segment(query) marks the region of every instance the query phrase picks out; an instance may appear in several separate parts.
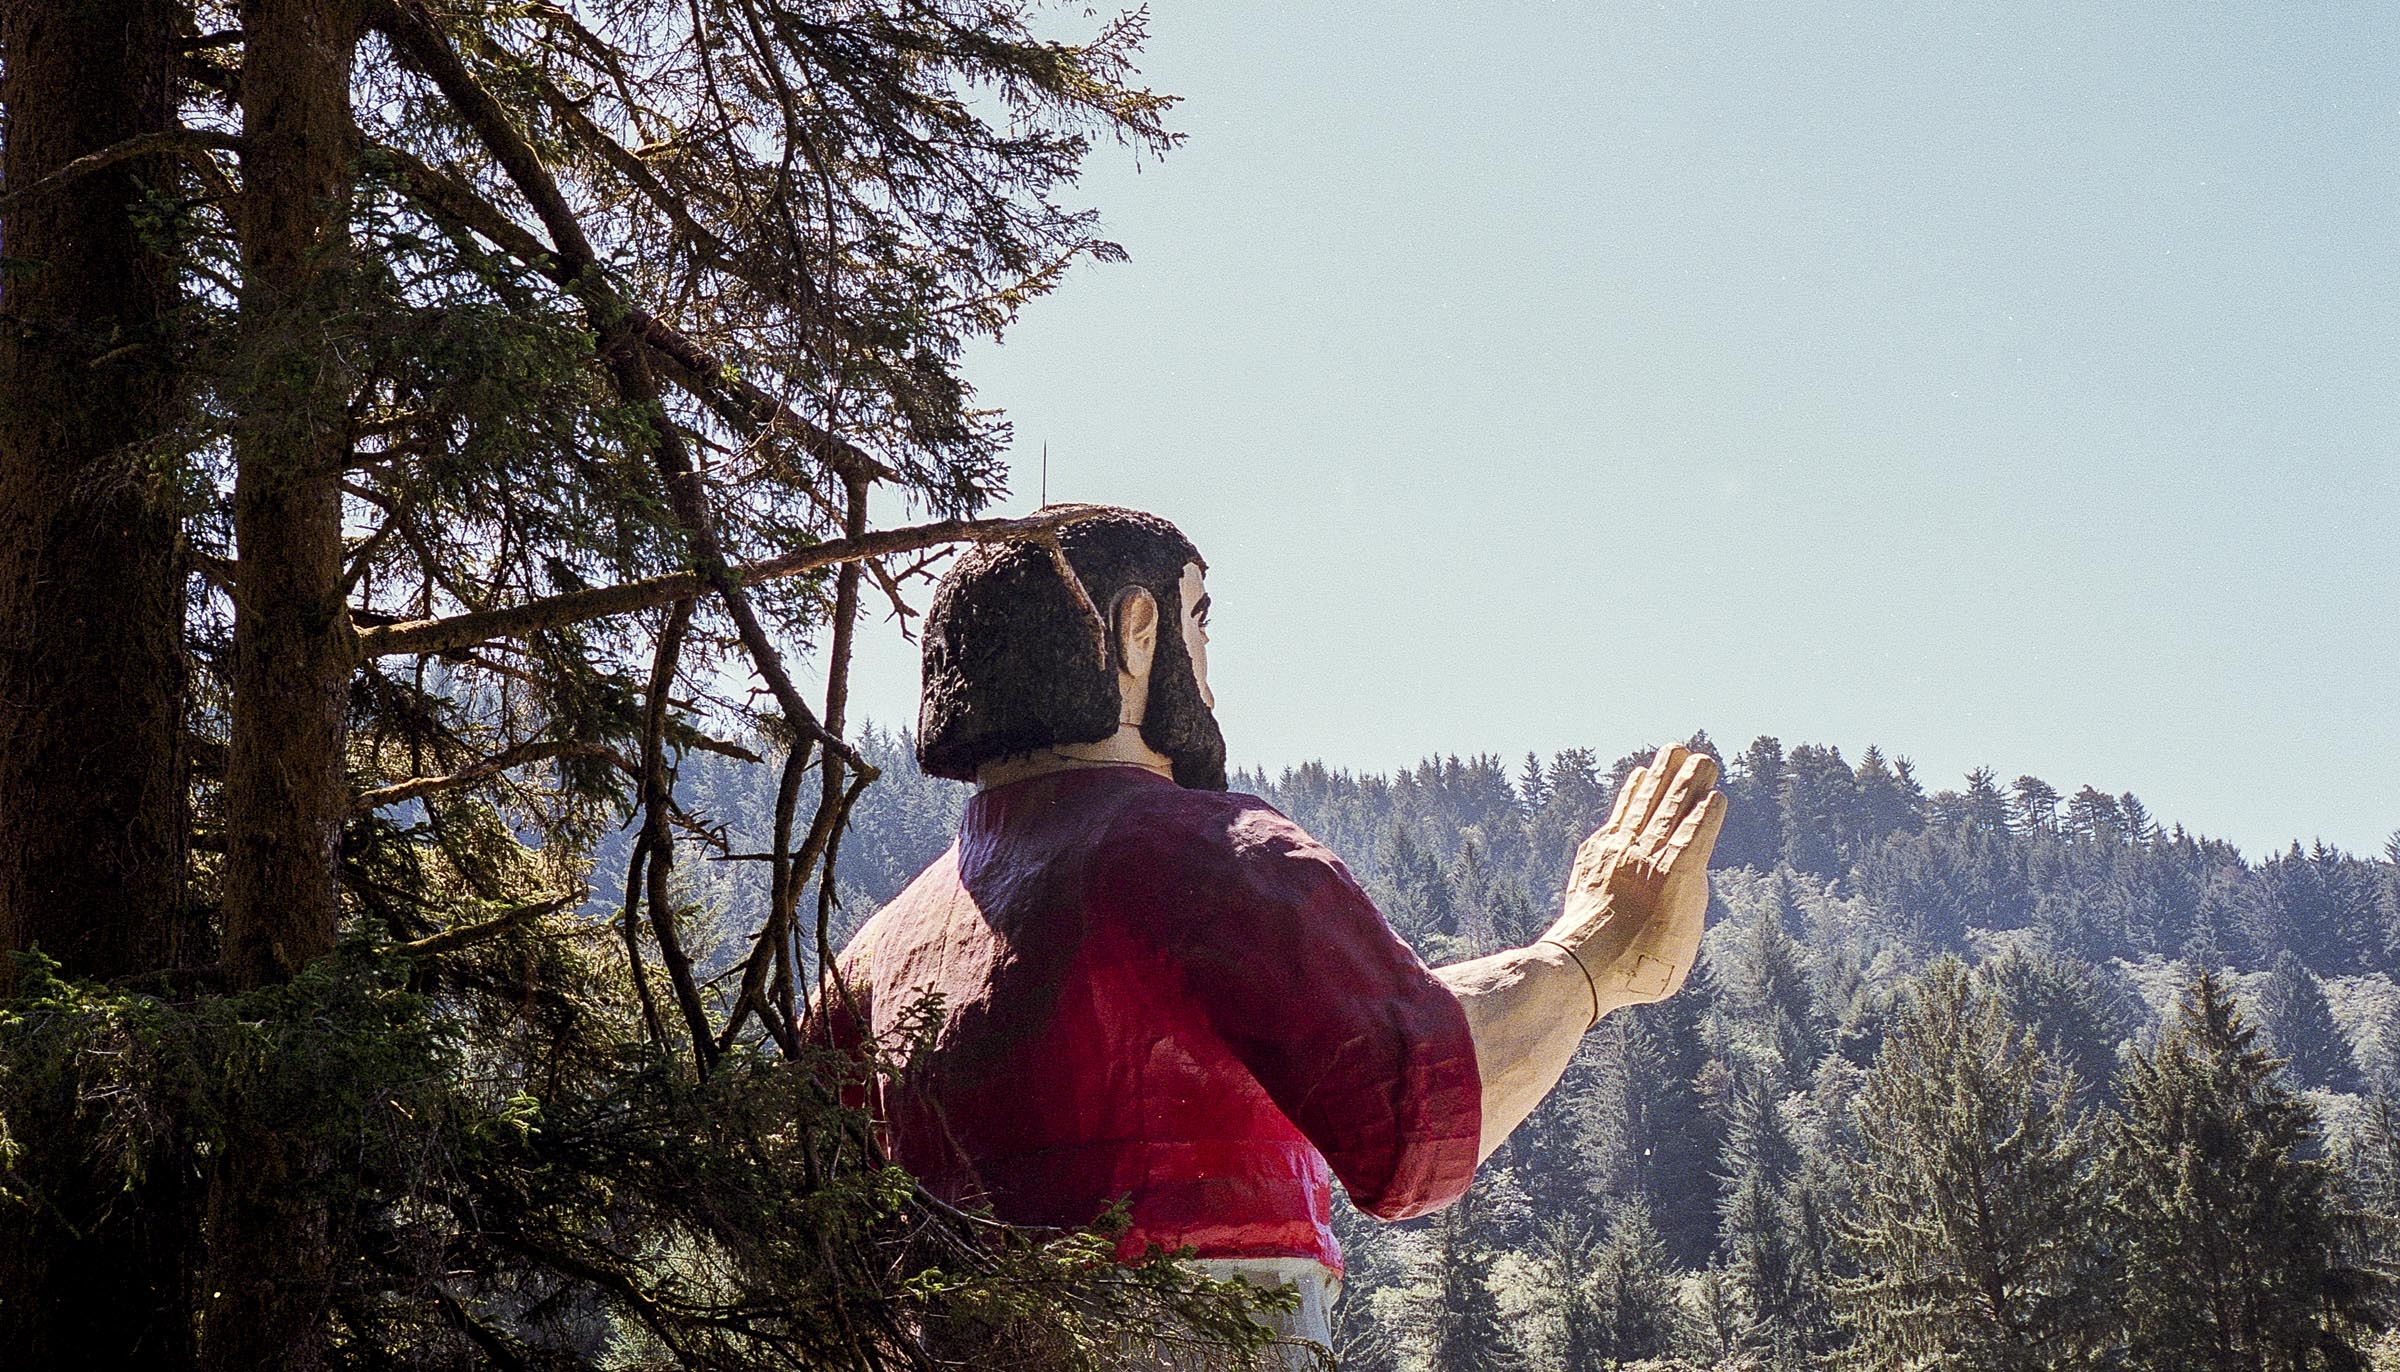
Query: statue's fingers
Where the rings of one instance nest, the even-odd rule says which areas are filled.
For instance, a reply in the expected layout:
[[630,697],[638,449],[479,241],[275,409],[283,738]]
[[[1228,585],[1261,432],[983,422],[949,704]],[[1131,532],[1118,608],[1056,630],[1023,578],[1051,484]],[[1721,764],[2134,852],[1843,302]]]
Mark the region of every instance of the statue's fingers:
[[1637,766],[1618,787],[1611,813],[1603,829],[1615,830],[1626,821],[1633,798],[1647,773],[1647,769]]
[[1627,816],[1629,834],[1638,835],[1646,831],[1667,789],[1675,779],[1688,753],[1679,745],[1670,744],[1660,750],[1646,769],[1643,783],[1634,795],[1633,804]]
[[1609,819],[1585,838],[1578,847],[1568,877],[1568,890],[1596,889],[1603,885],[1620,856],[1630,850],[1635,833],[1626,826],[1626,820],[1646,773],[1644,768],[1635,768],[1618,787]]
[[1703,802],[1684,819],[1668,842],[1668,862],[1678,865],[1687,860],[1694,861],[1705,867],[1723,824],[1728,807],[1727,798],[1720,792],[1710,791]]
[[1644,847],[1655,849],[1668,845],[1681,824],[1697,811],[1711,791],[1717,775],[1717,768],[1713,759],[1702,753],[1691,753],[1686,756],[1649,821],[1643,835]]

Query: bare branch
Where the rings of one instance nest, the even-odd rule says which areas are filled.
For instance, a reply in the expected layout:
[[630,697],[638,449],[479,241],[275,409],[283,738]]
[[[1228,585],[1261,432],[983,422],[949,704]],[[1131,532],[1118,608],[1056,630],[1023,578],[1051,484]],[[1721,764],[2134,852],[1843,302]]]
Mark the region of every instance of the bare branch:
[[[522,638],[539,631],[591,619],[652,609],[706,593],[710,584],[697,572],[686,572],[536,599],[521,605],[367,628],[355,635],[361,657],[441,653],[493,639]],[[857,538],[832,540],[784,556],[728,569],[736,582],[745,585],[786,578],[841,563],[957,542],[994,542],[1038,536],[1090,517],[1098,511],[1082,507],[1062,507],[1021,519],[955,520],[869,532]]]
[[1054,531],[1033,540],[1045,548],[1056,571],[1081,611],[1093,641],[1098,665],[1104,670],[1108,667],[1111,657],[1108,620],[1091,599],[1085,586],[1069,560],[1059,539]]
[[671,883],[674,841],[668,818],[673,804],[664,755],[664,740],[670,708],[669,697],[693,609],[691,599],[677,600],[656,645],[646,702],[645,730],[639,771],[644,835],[647,841],[646,901],[651,929],[684,1018],[698,1075],[707,1078],[715,1058],[704,1005],[676,928]]
[[212,149],[238,151],[245,145],[239,136],[210,130],[186,128],[137,135],[75,159],[49,175],[20,188],[0,194],[0,207],[48,191],[126,160],[165,153],[183,157],[213,183],[222,180],[223,172],[207,154]]

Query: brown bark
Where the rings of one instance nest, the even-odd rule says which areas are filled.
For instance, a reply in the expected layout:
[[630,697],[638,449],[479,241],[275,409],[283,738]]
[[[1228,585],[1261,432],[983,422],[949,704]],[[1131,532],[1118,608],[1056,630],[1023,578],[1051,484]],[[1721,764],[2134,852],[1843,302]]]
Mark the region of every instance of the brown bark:
[[[355,131],[348,99],[361,22],[355,0],[244,0],[244,196],[238,225],[243,268],[233,510],[237,555],[234,650],[226,788],[224,968],[236,991],[284,980],[333,947],[339,908],[336,855],[350,800],[343,770],[348,689],[355,661],[343,592],[340,479],[351,448],[349,406],[355,382],[345,368],[338,322],[348,266],[348,210]],[[306,1372],[325,1362],[332,1260],[341,1243],[323,1193],[331,1162],[323,1141],[244,1126],[212,1158],[201,1366],[223,1372],[269,1366]]]
[[[174,493],[149,465],[171,407],[171,381],[156,337],[176,299],[172,266],[144,242],[133,220],[144,184],[171,185],[171,162],[133,157],[13,199],[0,209],[0,245],[23,266],[0,282],[0,948],[40,947],[74,975],[116,977],[166,966],[175,950],[183,859],[183,602]],[[12,0],[0,9],[0,39],[9,55],[0,101],[8,113],[0,185],[29,188],[79,158],[173,126],[173,6],[158,0]]]
[[335,867],[341,826],[349,808],[343,772],[345,708],[354,659],[342,590],[341,475],[350,452],[350,386],[334,325],[346,267],[349,170],[355,138],[348,98],[361,17],[351,0],[248,0],[242,89],[246,187],[241,218],[243,399],[235,436],[234,524],[238,555],[232,706],[226,781],[225,964],[236,988],[280,981],[333,947],[338,901]]
[[[156,338],[175,302],[174,271],[134,224],[145,185],[170,185],[175,164],[160,156],[124,157],[62,176],[76,160],[173,129],[173,6],[163,0],[7,0],[0,4],[0,103],[8,123],[0,142],[0,240],[13,264],[0,281],[0,954],[37,946],[72,975],[114,979],[172,965],[184,927],[183,614],[178,518],[170,484],[153,476],[151,443],[170,419],[173,391]],[[46,1202],[0,1214],[0,1345],[11,1365],[75,1368],[188,1366],[192,1354],[185,1259],[192,1204],[174,1167],[158,1165],[128,1194],[102,1161],[114,1156],[77,1126],[74,1102],[64,1102],[14,1169]],[[14,970],[0,955],[0,993]]]

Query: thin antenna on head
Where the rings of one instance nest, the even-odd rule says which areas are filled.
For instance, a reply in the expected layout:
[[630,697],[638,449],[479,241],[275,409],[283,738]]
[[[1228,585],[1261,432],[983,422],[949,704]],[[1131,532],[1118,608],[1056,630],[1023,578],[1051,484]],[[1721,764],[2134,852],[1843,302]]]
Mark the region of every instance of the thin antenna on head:
[[1048,503],[1047,498],[1047,471],[1048,467],[1047,444],[1045,440],[1042,446],[1041,455],[1041,506],[1046,507]]

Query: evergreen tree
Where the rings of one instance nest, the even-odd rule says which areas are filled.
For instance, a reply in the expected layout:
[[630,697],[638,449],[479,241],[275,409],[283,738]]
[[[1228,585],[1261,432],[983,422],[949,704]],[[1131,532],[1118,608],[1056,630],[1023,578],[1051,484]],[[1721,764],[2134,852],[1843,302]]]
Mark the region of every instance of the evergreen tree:
[[1807,914],[1799,898],[1799,888],[1790,869],[1778,865],[1770,875],[1769,894],[1771,902],[1770,915],[1786,934],[1798,939],[1807,933]]
[[2367,1286],[2345,1257],[2336,1226],[2330,1164],[2317,1157],[2318,1125],[2311,1111],[2279,1077],[2277,1060],[2258,1045],[2222,980],[2204,968],[2183,995],[2176,1018],[2152,1050],[2130,1062],[2119,1090],[2123,1112],[2109,1146],[2110,1204],[2123,1257],[2123,1316],[2132,1367],[2183,1372],[2301,1372],[2314,1367],[2356,1367],[2361,1359],[2351,1342]]
[[1776,1093],[1767,1079],[1753,1072],[1738,1076],[1727,1135],[1719,1212],[1726,1278],[1743,1313],[1743,1342],[1780,1365],[1796,1363],[1807,1347],[1817,1342],[1824,1322],[1802,1241],[1806,1230],[1805,1197],[1797,1183],[1803,1161],[1779,1113]]
[[1663,1357],[1668,1353],[1676,1329],[1674,1276],[1665,1245],[1647,1206],[1637,1200],[1620,1208],[1612,1220],[1606,1240],[1593,1265],[1593,1291],[1597,1338],[1593,1345],[1603,1358],[1619,1364]]
[[1856,1365],[1877,1370],[1943,1366],[1969,1372],[2028,1372],[2105,1366],[2103,1280],[2091,1127],[2075,1112],[2072,1081],[1954,958],[1942,958],[1922,973],[1893,1023],[1857,1105],[1863,1156],[1858,1207],[1844,1227],[1861,1273],[1836,1287],[1838,1316],[1855,1339]]
[[1693,1204],[1693,1198],[1711,1194],[1721,1131],[1698,1086],[1710,1058],[1700,1024],[1709,1012],[1707,979],[1695,976],[1675,998],[1608,1016],[1590,1036],[1590,1076],[1572,1088],[1584,1123],[1589,1186],[1617,1207],[1636,1202],[1647,1208],[1678,1265],[1699,1265],[1716,1245],[1715,1225],[1705,1207]]
[[2095,1092],[2107,1093],[2117,1070],[2118,1045],[2130,1034],[2131,1009],[2098,968],[2076,957],[2025,948],[2014,948],[1978,968],[1978,975],[2012,1021],[2034,1031],[2045,1052],[2071,1070],[2079,1084]]
[[1529,1361],[1544,1372],[1606,1372],[1612,1363],[1598,1284],[1597,1243],[1589,1231],[1573,1220],[1562,1218],[1540,1228],[1534,1252],[1547,1324]]
[[1861,844],[1873,844],[1892,834],[1915,831],[1924,824],[1924,795],[1907,760],[1888,765],[1878,747],[1869,745],[1855,770],[1859,799],[1858,814],[1860,829],[1856,841]]
[[2125,835],[2129,841],[2138,844],[2147,844],[2156,841],[2161,835],[2146,805],[2131,790],[2120,794],[2117,799]]
[[1527,839],[1537,865],[1529,875],[1528,888],[1538,893],[1545,908],[1562,888],[1577,845],[1606,817],[1622,773],[1613,781],[1601,775],[1596,754],[1588,749],[1565,749],[1554,755],[1545,780],[1542,806],[1527,822]]
[[2258,994],[2259,1023],[2272,1050],[2283,1059],[2299,1085],[2343,1092],[2358,1090],[2359,1077],[2351,1046],[2336,1021],[2322,987],[2289,949],[2280,953]]
[[1734,1287],[1721,1267],[1707,1267],[1692,1283],[1692,1324],[1686,1339],[1696,1360],[1711,1368],[1740,1368],[1747,1372],[1746,1364],[1754,1360],[1742,1344],[1744,1317]]
[[1537,813],[1545,806],[1547,798],[1547,777],[1536,752],[1527,751],[1517,783],[1517,791],[1522,814],[1526,819]]
[[2059,827],[2057,808],[2061,798],[2057,790],[2042,779],[2029,775],[2020,775],[2012,785],[2009,806],[2009,821],[2022,835],[2055,834]]
[[1714,861],[1724,867],[1745,866],[1760,869],[1772,868],[1781,858],[1784,845],[1782,790],[1786,762],[1780,741],[1763,735],[1753,741],[1729,767],[1721,784],[1728,801],[1727,817],[1720,835]]
[[1395,930],[1415,945],[1437,953],[1448,950],[1440,946],[1458,934],[1458,914],[1448,875],[1439,857],[1417,842],[1417,825],[1397,821],[1391,824],[1377,852],[1377,875],[1370,886],[1379,906]]
[[[183,889],[189,830],[187,577],[171,431],[187,395],[176,373],[178,319],[193,306],[172,234],[159,229],[194,188],[173,156],[118,159],[76,178],[67,168],[136,140],[177,141],[202,158],[207,135],[180,130],[176,109],[190,20],[175,0],[7,0],[0,13],[0,429],[0,777],[0,996],[17,985],[10,952],[38,947],[73,977],[131,977],[206,958],[202,927]],[[45,1205],[19,1223],[0,1217],[0,1344],[24,1366],[171,1364],[193,1352],[191,1321],[175,1300],[192,1279],[184,1236],[196,1202],[178,1161],[107,1133],[62,1139],[58,1158],[12,1156],[11,1171],[62,1169]],[[86,1180],[87,1160],[128,1154],[132,1185]]]
[[1710,960],[1708,977],[1719,992],[1718,1006],[1731,1027],[1729,1050],[1752,1062],[1777,1090],[1797,1089],[1808,1080],[1823,1049],[1823,1035],[1803,950],[1772,912],[1760,912],[1735,929],[1720,958]]
[[1968,789],[1962,794],[1956,810],[1958,822],[2000,827],[2008,823],[2011,811],[2009,802],[1999,785],[1996,772],[1987,767],[1973,770],[1968,777]]
[[2242,908],[2240,923],[2251,952],[2259,964],[2269,964],[2284,950],[2295,952],[2309,969],[2327,972],[2344,970],[2345,956],[2334,922],[2332,894],[2325,885],[2326,869],[2295,843],[2261,864],[2255,874],[2255,898]]
[[2118,799],[2089,785],[2084,785],[2067,801],[2066,832],[2071,839],[2087,843],[2121,841],[2125,836],[2125,817]]
[[2022,851],[2025,845],[2002,826],[1972,819],[1930,828],[1916,835],[1895,835],[1863,856],[1853,875],[1858,889],[1918,945],[1932,952],[1962,948],[1969,929],[2007,929],[2021,926],[2030,914],[2032,899]]
[[[1534,1366],[1597,1365],[1659,1353],[1675,1284],[1695,1294],[1709,1360],[1743,1369],[1824,1359],[1835,1334],[1820,1295],[1868,1278],[1863,1254],[1827,1231],[1864,1212],[1872,1178],[1856,1108],[1896,1007],[1894,978],[1928,942],[1920,913],[1935,909],[1960,944],[1971,929],[2011,929],[2037,904],[2047,924],[2069,909],[2098,948],[2083,956],[2015,937],[1973,973],[1975,988],[2091,1094],[2108,1092],[2138,1009],[2098,959],[2137,955],[2144,939],[2178,948],[2261,887],[2227,847],[2159,826],[2120,795],[2121,836],[2018,834],[2004,825],[2005,797],[1987,773],[1929,802],[1925,825],[1873,844],[1853,868],[1860,896],[1845,900],[1785,867],[1724,881],[1722,898],[1737,914],[1711,937],[1707,970],[1673,1001],[1611,1016],[1587,1038],[1562,1087],[1514,1135],[1502,1158],[1547,1213],[1570,1216],[1596,1201],[1629,1228],[1602,1238],[1563,1222],[1528,1233],[1485,1210],[1473,1226],[1476,1244],[1537,1283],[1514,1334]],[[1242,781],[1317,827],[1379,846],[1360,862],[1383,890],[1392,872],[1443,873],[1465,951],[1487,945],[1527,900],[1525,823],[1554,769],[1567,786],[1603,790],[1610,771],[1571,751],[1530,792],[1512,795],[1495,762],[1437,757],[1389,777],[1348,774],[1313,763]],[[870,730],[861,746],[899,789],[870,788],[857,810],[841,873],[846,894],[854,888],[850,853],[889,853],[871,866],[904,877],[947,846],[961,787],[916,779],[903,747]],[[1421,1227],[1395,1230],[1343,1210],[1337,1222],[1350,1262],[1349,1295],[1335,1311],[1343,1365],[1384,1372],[1399,1365],[1388,1297],[1423,1266]],[[2349,1206],[2370,1217],[2395,1213],[2371,1179],[2372,1103],[2344,1139],[2361,1177]],[[692,804],[712,813],[758,804],[759,787],[719,786],[716,760],[686,765]],[[1845,1055],[1795,1050],[1790,1025],[1842,1025]],[[2115,1298],[2099,1251],[2083,1281]],[[941,812],[912,820],[919,785]],[[1386,897],[1412,926],[1412,897]],[[2319,875],[2339,865],[2302,853]]]
[[1517,1367],[1521,1361],[1501,1314],[1491,1279],[1495,1253],[1478,1211],[1489,1201],[1487,1186],[1481,1182],[1457,1202],[1433,1217],[1423,1229],[1411,1235],[1404,1260],[1405,1279],[1398,1286],[1376,1293],[1375,1310],[1393,1332],[1398,1367],[1404,1372],[1498,1372]]
[[2359,1123],[2347,1141],[2341,1175],[2349,1195],[2349,1208],[2358,1221],[2359,1252],[2373,1272],[2383,1324],[2391,1325],[2400,1293],[2400,1104],[2388,1091],[2378,1090],[2368,1098]]
[[1530,1332],[1529,1364],[1546,1372],[1610,1372],[1626,1364],[1666,1356],[1675,1337],[1677,1304],[1674,1271],[1646,1206],[1636,1201],[1618,1209],[1602,1242],[1572,1220],[1557,1220],[1540,1229],[1533,1252],[1544,1312],[1543,1326]]
[[[858,1124],[777,1059],[799,1056],[801,893],[836,857],[843,818],[870,773],[843,715],[862,591],[907,572],[865,562],[1004,531],[960,524],[998,495],[1007,429],[959,377],[958,358],[1084,261],[1122,256],[1062,194],[1097,138],[1163,153],[1167,100],[1131,83],[1140,16],[1057,19],[1022,3],[724,0],[569,7],[390,0],[11,0],[0,8],[5,336],[0,338],[0,696],[0,968],[37,948],[90,986],[52,981],[33,958],[0,1028],[0,1348],[41,1363],[61,1347],[227,1369],[468,1364],[583,1366],[659,1350],[688,1367],[898,1358],[945,1311],[901,1290],[935,1234],[981,1233],[866,1168]],[[781,742],[768,897],[735,915],[692,904],[694,849],[720,840],[676,799],[680,757],[741,746],[716,736],[724,720]],[[967,1285],[1040,1311],[1063,1268],[994,1240]],[[595,884],[626,896],[621,921],[578,919],[596,836],[638,813],[637,857]],[[694,966],[718,916],[745,917],[734,967]],[[869,498],[937,523],[870,531]],[[802,695],[789,656],[815,648],[824,694]],[[746,701],[725,688],[748,671],[768,689]]]
[[1837,748],[1803,744],[1793,749],[1783,772],[1780,799],[1784,825],[1782,860],[1798,871],[1826,879],[1844,878],[1862,833],[1860,789],[1857,778]]
[[2322,970],[2328,973],[2355,973],[2379,970],[2388,965],[2389,933],[2383,909],[2384,880],[2369,864],[2320,842],[2312,850],[2311,861],[2318,869],[2337,964]]
[[2380,865],[2380,908],[2386,956],[2400,961],[2400,830],[2396,830],[2386,841]]

